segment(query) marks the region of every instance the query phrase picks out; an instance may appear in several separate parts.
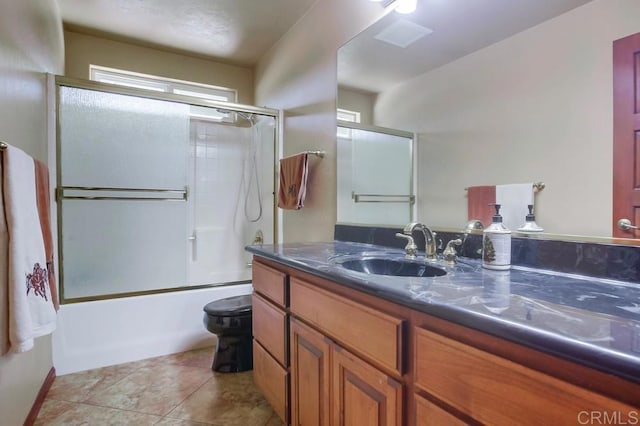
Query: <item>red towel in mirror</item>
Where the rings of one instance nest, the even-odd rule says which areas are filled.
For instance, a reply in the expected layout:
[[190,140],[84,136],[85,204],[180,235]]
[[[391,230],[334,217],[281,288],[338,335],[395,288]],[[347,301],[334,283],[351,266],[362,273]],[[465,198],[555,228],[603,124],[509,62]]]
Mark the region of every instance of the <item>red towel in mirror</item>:
[[468,207],[468,220],[477,219],[481,221],[485,228],[491,224],[495,209],[491,204],[496,203],[496,186],[474,186],[467,189]]

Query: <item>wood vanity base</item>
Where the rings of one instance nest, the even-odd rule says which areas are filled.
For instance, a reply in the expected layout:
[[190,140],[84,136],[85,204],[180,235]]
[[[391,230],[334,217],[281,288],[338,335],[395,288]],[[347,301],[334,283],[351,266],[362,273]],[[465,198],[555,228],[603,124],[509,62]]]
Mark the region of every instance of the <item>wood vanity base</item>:
[[600,418],[616,418],[620,424],[640,423],[640,385],[617,377],[408,308],[255,255],[253,263],[254,308],[254,373],[256,383],[285,423],[296,425],[381,425],[546,424],[588,424]]

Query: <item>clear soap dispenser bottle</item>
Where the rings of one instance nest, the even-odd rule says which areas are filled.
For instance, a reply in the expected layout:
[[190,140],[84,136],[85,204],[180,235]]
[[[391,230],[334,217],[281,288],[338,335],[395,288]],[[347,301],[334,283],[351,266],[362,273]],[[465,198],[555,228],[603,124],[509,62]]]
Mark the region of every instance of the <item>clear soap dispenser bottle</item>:
[[506,270],[510,269],[511,259],[511,232],[502,222],[502,217],[499,212],[501,206],[498,204],[494,204],[495,210],[495,215],[493,216],[491,225],[483,230],[482,265],[484,268],[496,270]]

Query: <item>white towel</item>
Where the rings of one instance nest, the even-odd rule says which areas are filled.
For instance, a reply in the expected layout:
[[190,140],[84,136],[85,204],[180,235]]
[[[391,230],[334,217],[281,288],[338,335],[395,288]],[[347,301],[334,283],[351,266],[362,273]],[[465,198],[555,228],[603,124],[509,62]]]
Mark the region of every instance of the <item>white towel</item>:
[[534,205],[534,200],[533,183],[518,184],[496,185],[496,203],[501,205],[500,213],[503,218],[503,223],[509,230],[514,231],[525,223],[526,216],[528,213],[528,205]]
[[[2,153],[2,188],[5,219],[0,227],[1,248],[8,247],[8,259],[3,260],[8,267],[0,270],[0,287],[7,290],[0,291],[0,309],[4,320],[0,321],[0,349],[5,353],[8,340],[9,349],[14,352],[28,351],[33,347],[35,338],[51,333],[56,327],[56,313],[49,288],[45,248],[37,207],[34,159],[19,149],[10,146]],[[8,311],[8,328],[2,322],[7,320],[6,311]]]

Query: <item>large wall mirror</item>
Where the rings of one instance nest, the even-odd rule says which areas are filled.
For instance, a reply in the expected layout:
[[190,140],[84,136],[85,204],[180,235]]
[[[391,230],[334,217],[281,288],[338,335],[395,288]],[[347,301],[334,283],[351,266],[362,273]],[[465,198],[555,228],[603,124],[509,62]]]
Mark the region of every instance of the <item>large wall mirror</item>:
[[390,12],[338,50],[338,109],[361,112],[370,125],[416,133],[416,187],[417,219],[433,227],[461,229],[467,221],[467,187],[479,185],[497,185],[543,181],[547,187],[535,196],[537,222],[549,233],[610,238],[612,219],[613,126],[612,113],[612,41],[640,31],[640,1],[629,0],[419,0],[416,12],[406,15]]

